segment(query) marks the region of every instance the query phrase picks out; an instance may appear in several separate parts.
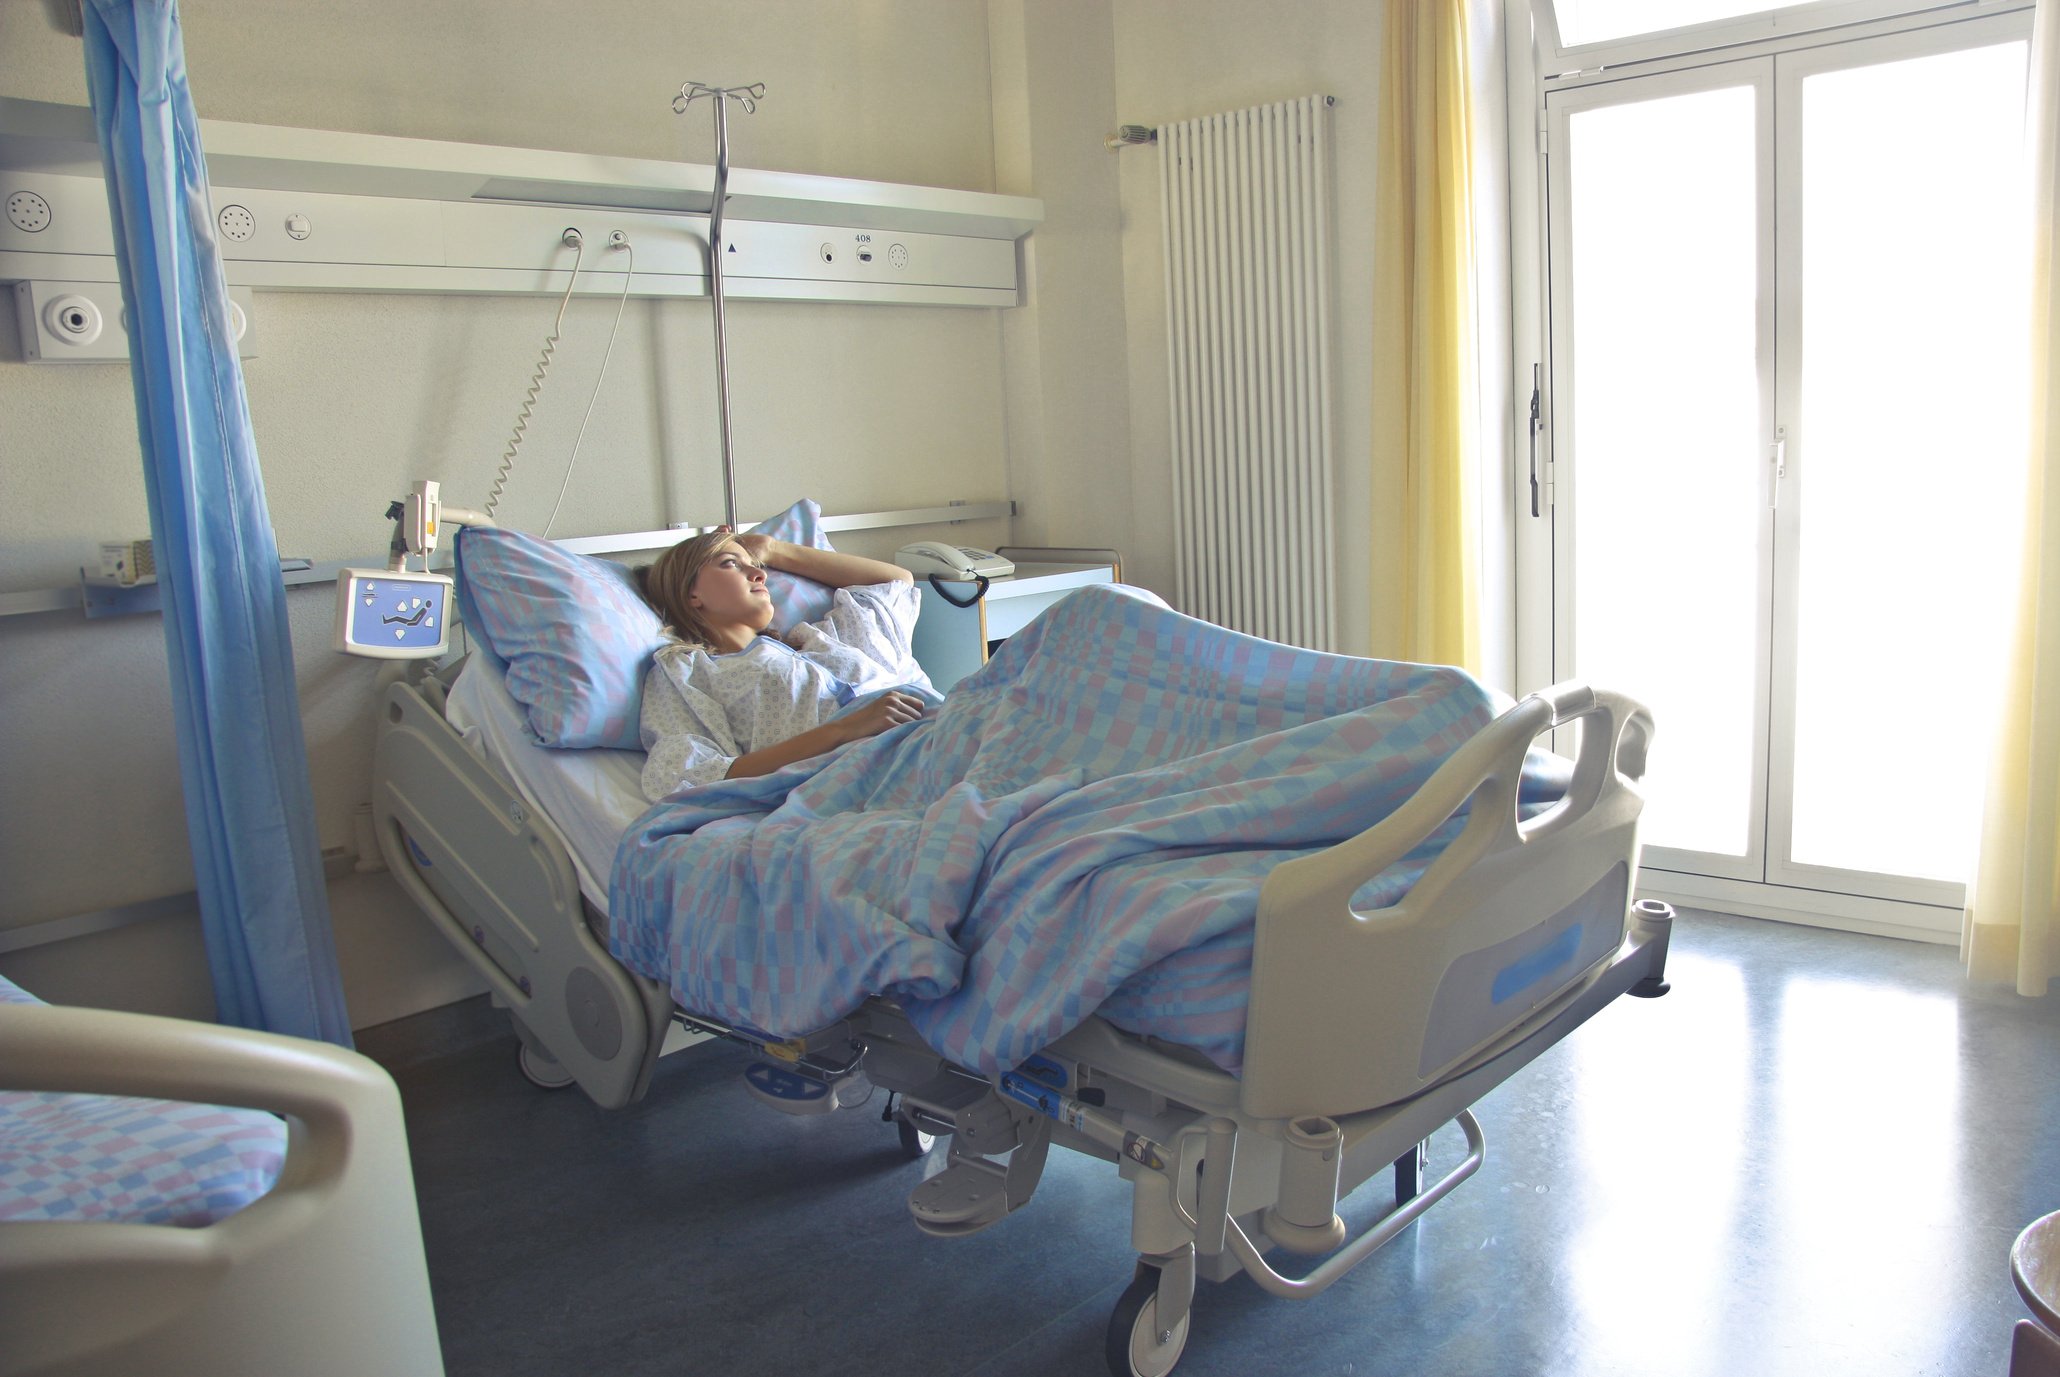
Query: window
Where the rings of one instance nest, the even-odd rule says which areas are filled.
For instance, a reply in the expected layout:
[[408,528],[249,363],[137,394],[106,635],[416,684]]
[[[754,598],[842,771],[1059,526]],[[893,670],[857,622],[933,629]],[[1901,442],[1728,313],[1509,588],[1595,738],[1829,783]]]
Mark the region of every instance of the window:
[[2022,458],[2023,367],[2020,151],[2028,13],[1979,14],[1964,6],[1950,22],[1899,23],[1544,82],[1548,423],[1554,501],[1543,517],[1553,591],[1544,672],[1534,650],[1521,670],[1527,682],[1578,676],[1648,700],[1658,719],[1645,829],[1647,884],[1718,902],[1751,885],[1774,908],[1895,903],[1898,924],[1953,928],[1980,812],[1984,698],[1965,673],[2001,635],[1992,522]]

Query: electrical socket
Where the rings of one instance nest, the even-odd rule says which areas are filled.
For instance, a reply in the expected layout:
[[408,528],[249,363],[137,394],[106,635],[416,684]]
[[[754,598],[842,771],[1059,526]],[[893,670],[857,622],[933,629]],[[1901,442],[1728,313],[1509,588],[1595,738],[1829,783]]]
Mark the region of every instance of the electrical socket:
[[[126,360],[129,356],[128,336],[120,285],[108,282],[23,281],[15,283],[16,310],[24,359],[33,362],[84,360]],[[248,287],[229,288],[232,325],[239,327],[238,354],[247,358],[256,354],[252,292]]]

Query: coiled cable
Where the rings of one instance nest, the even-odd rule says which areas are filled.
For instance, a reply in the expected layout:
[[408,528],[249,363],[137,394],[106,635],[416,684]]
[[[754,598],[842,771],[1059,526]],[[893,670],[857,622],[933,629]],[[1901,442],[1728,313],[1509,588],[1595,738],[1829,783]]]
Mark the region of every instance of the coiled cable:
[[484,505],[485,516],[492,518],[511,472],[535,405],[541,394],[557,347],[567,306],[575,288],[583,252],[583,237],[578,229],[568,227],[560,238],[563,244],[575,249],[575,261],[551,331],[543,346],[538,364],[532,376],[506,449]]

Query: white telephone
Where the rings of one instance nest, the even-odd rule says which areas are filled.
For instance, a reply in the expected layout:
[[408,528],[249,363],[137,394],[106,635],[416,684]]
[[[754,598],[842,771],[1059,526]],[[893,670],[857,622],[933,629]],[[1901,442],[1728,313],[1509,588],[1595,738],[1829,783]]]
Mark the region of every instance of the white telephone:
[[896,553],[893,562],[921,577],[930,576],[949,581],[967,582],[1008,576],[1016,572],[1014,563],[991,552],[971,547],[961,547],[938,541],[922,541],[905,546]]

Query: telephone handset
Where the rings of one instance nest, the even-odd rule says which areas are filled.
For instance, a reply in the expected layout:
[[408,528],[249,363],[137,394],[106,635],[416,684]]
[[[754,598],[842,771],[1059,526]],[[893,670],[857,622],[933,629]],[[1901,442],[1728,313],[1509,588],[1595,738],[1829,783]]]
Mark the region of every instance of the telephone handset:
[[1014,563],[992,552],[970,547],[961,547],[938,541],[922,541],[905,546],[896,553],[893,562],[921,577],[926,576],[952,582],[969,582],[1008,576],[1016,572]]

